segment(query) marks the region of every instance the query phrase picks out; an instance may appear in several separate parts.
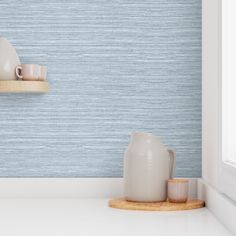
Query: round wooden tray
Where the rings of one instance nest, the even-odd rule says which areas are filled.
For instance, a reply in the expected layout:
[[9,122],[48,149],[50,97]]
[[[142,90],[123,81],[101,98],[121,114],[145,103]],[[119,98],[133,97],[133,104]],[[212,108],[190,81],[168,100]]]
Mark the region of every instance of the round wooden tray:
[[195,199],[193,200],[189,200],[185,203],[171,203],[167,201],[165,202],[156,202],[150,203],[134,202],[128,201],[123,198],[117,198],[119,199],[114,199],[109,201],[109,206],[113,208],[129,210],[133,210],[152,211],[175,211],[190,210],[204,207],[205,205],[204,201]]
[[9,80],[0,80],[0,93],[44,93],[48,92],[49,88],[49,86],[48,82],[44,81],[33,81]]

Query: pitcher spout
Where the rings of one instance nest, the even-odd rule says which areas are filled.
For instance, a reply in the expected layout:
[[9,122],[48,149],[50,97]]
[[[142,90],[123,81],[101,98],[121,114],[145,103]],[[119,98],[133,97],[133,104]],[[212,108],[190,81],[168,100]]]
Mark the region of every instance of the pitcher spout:
[[153,142],[153,141],[161,143],[162,142],[160,138],[157,136],[151,133],[138,131],[134,131],[131,133],[132,141],[140,141]]

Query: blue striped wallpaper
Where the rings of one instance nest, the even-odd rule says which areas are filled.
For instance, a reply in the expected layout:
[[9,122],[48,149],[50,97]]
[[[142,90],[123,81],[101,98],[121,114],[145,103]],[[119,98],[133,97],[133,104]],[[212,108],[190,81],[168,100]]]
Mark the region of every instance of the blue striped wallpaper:
[[16,48],[22,63],[35,63],[47,65],[49,72],[48,79],[51,85],[50,93],[43,95],[10,94],[0,95],[0,177],[122,177],[123,153],[129,141],[129,135],[132,130],[149,131],[161,136],[167,145],[177,149],[177,176],[201,177],[201,0],[129,0],[108,1],[102,0],[49,0],[32,1],[2,0],[0,4],[0,34],[9,39]]

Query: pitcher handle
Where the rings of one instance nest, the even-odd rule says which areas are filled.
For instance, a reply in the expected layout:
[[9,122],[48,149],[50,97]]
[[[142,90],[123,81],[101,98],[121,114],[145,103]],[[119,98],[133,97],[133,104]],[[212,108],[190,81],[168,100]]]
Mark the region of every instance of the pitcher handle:
[[170,167],[169,165],[170,173],[170,177],[168,178],[173,179],[174,175],[175,168],[176,162],[176,153],[174,149],[172,149],[168,148],[168,150],[170,158]]

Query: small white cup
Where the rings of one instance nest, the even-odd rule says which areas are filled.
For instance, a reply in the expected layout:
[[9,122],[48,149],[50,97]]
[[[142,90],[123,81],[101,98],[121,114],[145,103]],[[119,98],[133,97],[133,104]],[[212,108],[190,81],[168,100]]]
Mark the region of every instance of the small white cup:
[[168,199],[170,202],[179,203],[184,203],[187,201],[188,197],[188,180],[186,179],[172,179],[168,180]]
[[47,71],[47,67],[46,66],[42,66],[35,64],[23,64],[18,66],[17,66],[15,70],[16,74],[19,79],[32,81],[33,80],[46,80]]

